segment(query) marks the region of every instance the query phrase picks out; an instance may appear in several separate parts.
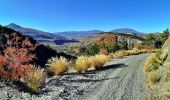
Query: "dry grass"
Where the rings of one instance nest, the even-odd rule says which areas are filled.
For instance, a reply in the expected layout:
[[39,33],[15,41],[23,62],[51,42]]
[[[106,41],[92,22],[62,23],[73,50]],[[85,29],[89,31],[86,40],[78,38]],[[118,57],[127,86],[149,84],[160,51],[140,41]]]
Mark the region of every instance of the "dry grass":
[[157,70],[157,68],[158,70],[161,65],[162,67],[163,61],[160,56],[161,52],[157,52],[156,54],[150,55],[147,59],[146,63],[144,65],[144,72],[146,73]]
[[147,79],[148,77],[148,82],[152,85],[157,83],[160,79],[160,76],[158,72],[151,72],[149,73]]
[[112,58],[123,58],[125,56],[136,55],[144,53],[149,53],[154,52],[159,50],[155,49],[157,50],[149,50],[143,49],[139,50],[134,48],[135,49],[129,50],[123,50],[117,51],[114,53],[112,53],[110,54]]
[[133,49],[131,50],[127,50],[126,54],[129,55],[136,55],[140,54],[140,51],[142,51],[137,49]]
[[81,56],[77,58],[75,62],[75,68],[78,72],[83,73],[87,71],[87,70],[90,66],[90,64],[89,57],[85,56]]
[[78,72],[75,68],[74,66],[69,66],[69,69],[68,67],[67,73],[77,73]]
[[30,88],[33,93],[38,93],[40,89],[40,88],[44,83],[45,85],[46,74],[43,69],[38,68],[40,67],[36,68],[37,67],[34,68],[29,72],[27,76],[24,77],[23,81],[26,85],[29,89]]
[[112,58],[122,58],[126,55],[126,51],[124,50],[120,50],[122,51],[116,51],[116,52],[111,54]]
[[98,54],[100,55],[97,55],[89,57],[90,65],[91,67],[95,69],[99,69],[104,66],[104,64],[110,60],[110,57],[106,55],[102,54]]
[[150,55],[147,59],[146,63],[144,65],[144,72],[147,73],[151,71],[152,69],[151,68],[152,62],[153,64],[153,57],[154,59],[155,55]]
[[51,58],[51,59],[47,61],[49,62],[45,65],[49,66],[50,69],[54,74],[60,76],[58,75],[63,75],[67,70],[70,63],[70,61],[69,63],[67,59],[62,57],[58,58],[57,57],[55,58]]

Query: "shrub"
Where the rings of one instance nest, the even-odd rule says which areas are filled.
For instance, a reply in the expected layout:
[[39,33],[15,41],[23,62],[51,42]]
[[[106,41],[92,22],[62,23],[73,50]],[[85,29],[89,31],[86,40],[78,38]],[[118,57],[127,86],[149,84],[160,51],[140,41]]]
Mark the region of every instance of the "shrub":
[[2,59],[0,59],[1,64],[0,65],[0,78],[4,80],[5,81],[9,81],[18,80],[24,76],[27,75],[27,71],[29,71],[32,67],[31,63],[35,58],[35,57],[32,53],[36,47],[36,46],[31,43],[28,38],[25,38],[25,39],[21,41],[19,37],[18,37],[16,33],[14,33],[10,35],[12,35],[12,39],[8,38],[7,40],[6,47],[5,46],[2,55],[0,55]]
[[66,72],[68,67],[70,63],[71,62],[67,62],[69,61],[65,58],[61,57],[60,58],[56,57],[55,58],[53,57],[50,59],[49,59],[47,64],[45,65],[49,66],[50,70],[56,75],[62,75]]
[[114,44],[106,44],[106,48],[107,48],[109,53],[114,52],[120,49],[119,45],[116,43]]
[[90,66],[90,64],[89,57],[85,56],[80,56],[80,58],[79,56],[75,62],[75,69],[79,72],[83,73],[87,71],[87,70]]
[[89,66],[96,68],[94,69],[99,69],[104,66],[104,64],[110,60],[109,56],[103,55],[105,54],[102,54],[98,55],[92,56],[88,59],[90,59],[90,63],[91,65]]
[[160,77],[158,73],[156,72],[150,72],[148,75],[148,80],[151,85],[156,84],[160,79]]
[[85,53],[87,55],[96,55],[100,50],[100,49],[97,44],[93,44],[95,45],[91,45],[86,48]]
[[40,87],[45,84],[46,74],[42,68],[41,70],[38,66],[38,68],[35,67],[33,68],[32,69],[28,74],[28,75],[24,77],[23,81],[30,90],[34,93],[38,93],[40,91]]
[[147,61],[144,65],[144,72],[147,73],[153,70],[155,70],[159,69],[159,68],[163,63],[163,61],[160,56],[161,55],[161,51],[158,52],[154,55],[148,57]]
[[152,55],[148,57],[147,60],[147,61],[144,65],[144,72],[147,73],[151,71],[151,67],[150,67],[153,62],[153,59],[154,55]]
[[161,56],[161,51],[160,51],[156,53],[154,59],[153,57],[153,62],[151,67],[152,67],[153,70],[158,69],[159,69],[159,68],[163,63],[163,61],[160,56]]

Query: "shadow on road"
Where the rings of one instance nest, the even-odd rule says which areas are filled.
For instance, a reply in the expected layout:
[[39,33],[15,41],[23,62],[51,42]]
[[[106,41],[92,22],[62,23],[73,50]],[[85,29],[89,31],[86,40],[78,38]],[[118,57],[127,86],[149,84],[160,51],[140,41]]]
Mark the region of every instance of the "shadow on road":
[[72,80],[64,79],[61,81],[68,82],[66,81],[74,83],[78,83],[91,82],[100,82],[110,80],[120,78],[118,77],[112,77],[114,78],[110,78],[98,79],[80,79]]
[[122,63],[118,64],[110,65],[107,65],[97,71],[105,71],[106,70],[119,68],[127,67],[128,66]]
[[74,79],[76,80],[72,79],[68,78],[70,77],[62,79],[61,81],[66,82],[80,83],[89,82],[97,82],[101,81],[99,82],[104,81],[112,79],[116,79],[120,77],[109,78],[99,79],[95,79],[93,78],[97,73],[102,72],[107,70],[121,68],[126,67],[128,66],[122,63],[119,64],[109,65],[107,65],[105,66],[100,69],[92,71],[89,71],[85,73],[68,73],[64,75],[69,75],[73,77],[76,76],[81,75],[79,76],[83,76],[89,79]]
[[84,75],[82,76],[90,74],[88,75],[92,74],[95,74],[99,72],[108,70],[112,69],[123,68],[128,66],[122,63],[118,63],[120,64],[107,65],[97,70],[88,71],[84,73],[67,73],[64,75]]

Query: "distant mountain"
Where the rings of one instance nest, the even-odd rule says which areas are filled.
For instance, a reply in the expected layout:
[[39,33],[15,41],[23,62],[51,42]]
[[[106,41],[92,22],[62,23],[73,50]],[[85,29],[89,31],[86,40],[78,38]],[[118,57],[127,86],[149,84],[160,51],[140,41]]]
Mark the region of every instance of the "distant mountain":
[[12,29],[16,31],[18,31],[25,34],[27,36],[29,36],[35,39],[37,42],[42,43],[52,44],[63,45],[64,43],[77,42],[79,41],[77,41],[68,39],[63,36],[47,32],[42,31],[35,29],[22,27],[14,23],[12,23],[8,25],[5,26]]
[[110,32],[119,33],[121,33],[135,35],[139,35],[144,34],[133,29],[127,28],[118,28],[120,29],[115,29]]
[[41,38],[42,39],[65,39],[65,37],[58,35],[47,32],[45,32],[35,29],[22,27],[14,23],[10,23],[12,24],[6,25],[6,27],[16,30],[14,31],[18,31],[24,33],[24,34],[33,38],[36,39],[36,40]]
[[104,31],[96,30],[92,30],[88,31],[74,31],[60,32],[56,32],[57,35],[60,35],[70,39],[74,39],[72,38],[76,39],[74,38],[78,39],[76,38],[82,38],[90,36],[93,36],[99,33],[103,32]]

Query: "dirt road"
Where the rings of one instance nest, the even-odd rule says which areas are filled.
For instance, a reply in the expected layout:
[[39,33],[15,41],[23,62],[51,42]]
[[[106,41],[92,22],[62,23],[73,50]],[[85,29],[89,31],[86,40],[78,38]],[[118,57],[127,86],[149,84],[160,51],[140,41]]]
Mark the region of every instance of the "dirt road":
[[145,100],[144,89],[143,84],[144,84],[143,65],[148,55],[147,54],[143,54],[141,55],[133,56],[122,59],[117,59],[113,60],[106,65],[106,68],[99,72],[97,81],[98,80],[101,80],[98,82],[92,82],[90,86],[83,88],[88,92],[82,96],[77,95],[71,99],[86,100]]

